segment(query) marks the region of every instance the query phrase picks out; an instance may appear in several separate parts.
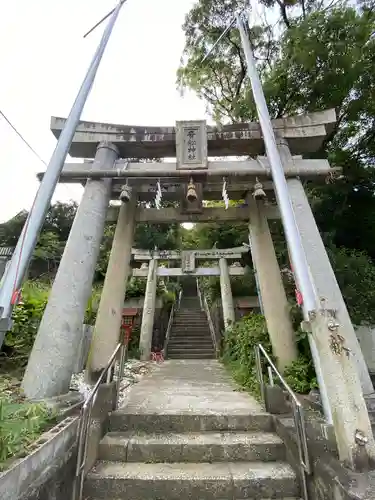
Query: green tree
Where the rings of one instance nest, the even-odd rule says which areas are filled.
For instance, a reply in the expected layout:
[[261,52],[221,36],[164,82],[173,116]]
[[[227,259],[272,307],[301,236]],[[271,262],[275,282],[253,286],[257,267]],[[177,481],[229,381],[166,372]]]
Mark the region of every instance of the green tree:
[[[262,0],[266,10],[262,19],[251,29],[250,38],[271,116],[274,118],[332,108],[336,109],[337,123],[315,156],[329,159],[332,165],[343,167],[343,178],[335,183],[322,186],[311,182],[305,184],[324,241],[330,248],[329,253],[353,317],[357,320],[372,317],[365,302],[373,300],[368,294],[366,301],[361,299],[363,282],[372,283],[374,264],[365,254],[375,259],[375,238],[373,229],[375,224],[374,170],[375,146],[375,37],[370,37],[375,31],[375,11],[373,2],[362,2],[354,7],[342,1],[333,4],[311,1]],[[190,88],[206,101],[208,109],[214,119],[220,123],[256,120],[255,107],[246,74],[246,67],[237,29],[232,29],[203,63],[203,58],[226,28],[236,9],[243,7],[247,2],[240,0],[199,0],[188,14],[184,26],[186,44],[177,79],[180,89]],[[230,241],[244,240],[244,235],[237,239],[243,228],[240,224],[239,228],[210,226],[206,239],[224,246]],[[282,265],[289,263],[281,223],[275,222],[271,227],[279,260]],[[279,13],[279,20],[272,25],[267,22],[268,8]],[[356,271],[366,268],[366,279]]]
[[[325,109],[334,108],[337,114],[337,125],[329,135],[322,149],[315,154],[320,157],[328,157],[332,164],[343,168],[344,178],[332,185],[318,187],[310,183],[307,187],[313,199],[318,223],[322,232],[330,234],[336,245],[368,252],[371,257],[375,258],[375,237],[372,229],[375,218],[375,199],[373,195],[374,171],[368,167],[374,166],[375,138],[375,40],[370,38],[375,29],[375,10],[363,5],[362,9],[350,7],[343,1],[330,8],[318,2],[285,2],[264,0],[266,7],[279,6],[280,18],[277,31],[266,23],[252,27],[251,38],[271,116],[277,117]],[[181,88],[191,88],[205,99],[213,117],[219,122],[255,120],[256,116],[250,87],[245,74],[245,65],[237,30],[233,29],[224,37],[215,51],[202,63],[202,59],[226,27],[234,11],[247,2],[238,0],[200,0],[188,14],[184,25],[186,43],[181,66],[178,72],[178,83]]]

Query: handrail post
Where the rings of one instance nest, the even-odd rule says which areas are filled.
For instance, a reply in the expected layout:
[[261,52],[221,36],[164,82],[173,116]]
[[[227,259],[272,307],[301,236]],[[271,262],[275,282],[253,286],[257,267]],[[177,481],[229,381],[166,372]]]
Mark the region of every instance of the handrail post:
[[96,400],[100,386],[105,381],[110,384],[114,378],[114,366],[120,352],[119,369],[116,381],[116,391],[115,396],[114,409],[118,409],[118,402],[121,382],[123,375],[124,367],[127,357],[127,345],[121,342],[117,346],[95,385],[90,392],[82,406],[77,434],[77,456],[76,471],[73,485],[72,500],[82,500],[88,444],[92,410]]
[[[170,334],[171,329],[173,322],[174,317],[176,308],[175,303],[172,306],[169,317],[166,334],[165,337],[164,344],[163,348],[164,356],[167,354],[168,345]],[[180,290],[178,303],[177,308],[178,310],[181,296],[181,292]]]
[[293,416],[297,437],[297,445],[299,461],[299,466],[301,474],[303,499],[308,500],[307,475],[311,473],[311,466],[308,449],[306,426],[304,410],[300,402],[292,390],[282,376],[261,344],[258,344],[255,348],[255,355],[256,371],[258,382],[259,382],[261,395],[263,402],[266,407],[266,400],[264,379],[262,370],[261,355],[263,355],[268,365],[268,371],[275,374],[291,397]]
[[204,310],[202,298],[202,295],[199,284],[199,278],[196,278],[196,284],[197,292],[200,304],[201,311],[203,311]]
[[117,410],[118,408],[119,392],[124,370],[126,359],[127,361],[128,348],[128,344],[123,342],[120,351],[120,353],[119,370],[116,382],[116,391],[114,409]]
[[264,381],[262,370],[260,347],[256,345],[255,350],[256,371],[260,388],[261,398],[264,404],[266,404]]

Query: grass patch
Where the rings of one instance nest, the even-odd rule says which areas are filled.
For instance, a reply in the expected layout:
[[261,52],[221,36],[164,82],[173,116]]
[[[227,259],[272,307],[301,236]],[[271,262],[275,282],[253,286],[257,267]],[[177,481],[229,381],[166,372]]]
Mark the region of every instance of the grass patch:
[[6,470],[14,460],[26,456],[29,452],[32,444],[39,438],[42,433],[55,424],[56,420],[56,415],[43,404],[27,402],[22,395],[17,380],[7,377],[0,377],[0,471]]

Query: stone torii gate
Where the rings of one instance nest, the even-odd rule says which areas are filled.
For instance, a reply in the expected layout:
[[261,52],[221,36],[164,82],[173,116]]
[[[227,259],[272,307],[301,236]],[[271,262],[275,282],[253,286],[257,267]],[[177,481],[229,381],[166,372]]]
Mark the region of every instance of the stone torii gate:
[[[66,163],[60,178],[60,182],[78,182],[86,187],[72,227],[39,329],[24,377],[23,388],[29,398],[40,398],[58,395],[68,391],[80,338],[85,309],[91,290],[95,266],[106,219],[118,220],[96,322],[91,364],[106,342],[108,332],[119,332],[135,224],[139,222],[160,222],[248,221],[253,261],[257,270],[262,303],[275,355],[281,359],[284,351],[293,352],[293,333],[287,309],[287,302],[267,220],[280,217],[275,201],[271,172],[258,123],[243,123],[216,128],[207,126],[204,121],[178,122],[176,127],[138,127],[88,122],[81,122],[76,131],[70,151],[70,156],[85,159],[84,163]],[[336,118],[334,110],[274,120],[273,125],[295,217],[316,295],[321,299],[321,307],[310,313],[305,328],[311,331],[314,361],[323,398],[332,415],[340,458],[353,464],[366,447],[367,456],[375,459],[375,444],[363,395],[373,391],[367,368],[346,307],[317,227],[302,184],[303,179],[332,179],[334,172],[326,159],[303,159],[303,155],[317,151],[325,138],[335,125]],[[225,209],[203,207],[203,200],[221,200],[224,178],[228,197],[234,200],[247,199],[247,206]],[[179,208],[143,208],[137,202],[153,200],[160,187],[164,200],[179,201]],[[64,122],[63,118],[52,118],[52,132],[59,138]],[[267,195],[268,204],[252,195],[259,184]],[[210,161],[210,157],[249,157],[254,159]],[[123,202],[120,208],[109,208],[109,202],[120,197]],[[136,159],[159,158],[164,161],[142,163]]]
[[[134,260],[148,263],[143,267],[133,269],[132,276],[146,278],[147,280],[140,339],[140,351],[143,359],[150,359],[151,348],[155,309],[157,278],[171,276],[175,277],[188,276],[220,276],[220,283],[224,325],[228,326],[235,321],[235,314],[230,280],[230,276],[241,276],[245,275],[245,269],[236,263],[229,267],[227,259],[239,261],[244,253],[248,252],[248,248],[244,247],[229,249],[196,250],[178,251],[157,251],[153,252],[133,249]],[[175,268],[158,266],[158,262],[166,260],[181,260],[181,267]],[[196,267],[196,261],[217,260],[219,265],[212,267]],[[113,352],[118,342],[116,334],[111,342]],[[285,355],[280,348],[281,354]]]

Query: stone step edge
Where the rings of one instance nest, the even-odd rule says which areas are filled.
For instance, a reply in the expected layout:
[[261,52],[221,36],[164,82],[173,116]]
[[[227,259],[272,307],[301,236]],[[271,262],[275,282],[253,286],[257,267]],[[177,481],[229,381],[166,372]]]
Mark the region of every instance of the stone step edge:
[[[297,481],[296,474],[290,465],[286,461],[264,462],[225,462],[187,463],[183,462],[167,463],[145,463],[133,462],[123,463],[98,460],[94,466],[87,475],[87,479],[102,477],[118,481],[122,479],[128,480],[135,479],[138,481],[150,481],[155,482],[159,480],[170,481],[181,480],[181,471],[185,471],[184,480],[191,479],[195,481],[201,479],[214,481],[216,475],[218,479],[223,480],[223,471],[225,468],[228,475],[228,480],[236,480],[235,472],[241,471],[241,476],[237,479],[252,482],[259,482],[259,476],[255,475],[261,473],[262,475],[261,479],[287,479]],[[190,479],[187,472],[199,470],[199,474],[192,473]],[[154,476],[158,471],[162,473],[160,477]],[[280,476],[274,475],[277,470],[281,472]],[[248,471],[247,477],[244,477],[244,470]],[[223,469],[218,472],[218,468]],[[165,472],[168,470],[169,474]]]
[[285,446],[283,442],[275,433],[262,431],[244,431],[173,433],[139,433],[135,430],[122,432],[108,432],[100,441],[98,459],[103,461],[138,462],[147,462],[151,456],[153,463],[194,462],[204,463],[213,461],[222,463],[235,460],[239,462],[258,461],[272,462],[285,460]]
[[[194,491],[195,498],[202,498],[219,500],[225,498],[258,498],[262,496],[269,499],[293,498],[299,496],[299,486],[296,475],[291,466],[284,461],[268,462],[229,462],[197,463],[141,463],[137,462],[127,463],[104,461],[98,461],[91,470],[86,477],[84,493],[85,497],[92,496],[108,500],[121,498],[134,500],[137,496],[141,495],[148,500],[162,494],[164,499],[186,498],[190,491]],[[152,488],[149,493],[145,496],[145,488]]]
[[[185,432],[181,433],[177,432],[143,433],[139,433],[135,430],[131,431],[109,431],[101,440],[100,444],[118,444],[118,440],[126,440],[133,441],[138,444],[149,445],[173,444],[179,445],[206,446],[210,444],[217,445],[247,444],[252,445],[283,445],[283,441],[275,432],[269,431],[215,431]],[[195,441],[193,438],[204,437],[203,442]],[[179,440],[173,443],[173,439]],[[233,437],[233,441],[229,440]]]
[[207,346],[191,345],[190,344],[182,346],[178,345],[179,346],[175,345],[172,344],[167,347],[168,351],[173,350],[171,351],[180,352],[184,352],[189,351],[193,353],[196,352],[212,352],[214,349],[212,345],[211,346]]
[[177,433],[186,432],[210,432],[237,431],[256,432],[260,431],[271,432],[274,430],[272,417],[269,413],[260,411],[256,413],[238,413],[238,414],[226,412],[212,414],[202,413],[181,412],[177,413],[164,413],[156,414],[153,412],[142,412],[131,410],[125,407],[117,410],[111,413],[109,423],[109,430],[112,431],[122,432],[126,430],[140,430],[143,432],[156,431],[161,432],[173,432]]

